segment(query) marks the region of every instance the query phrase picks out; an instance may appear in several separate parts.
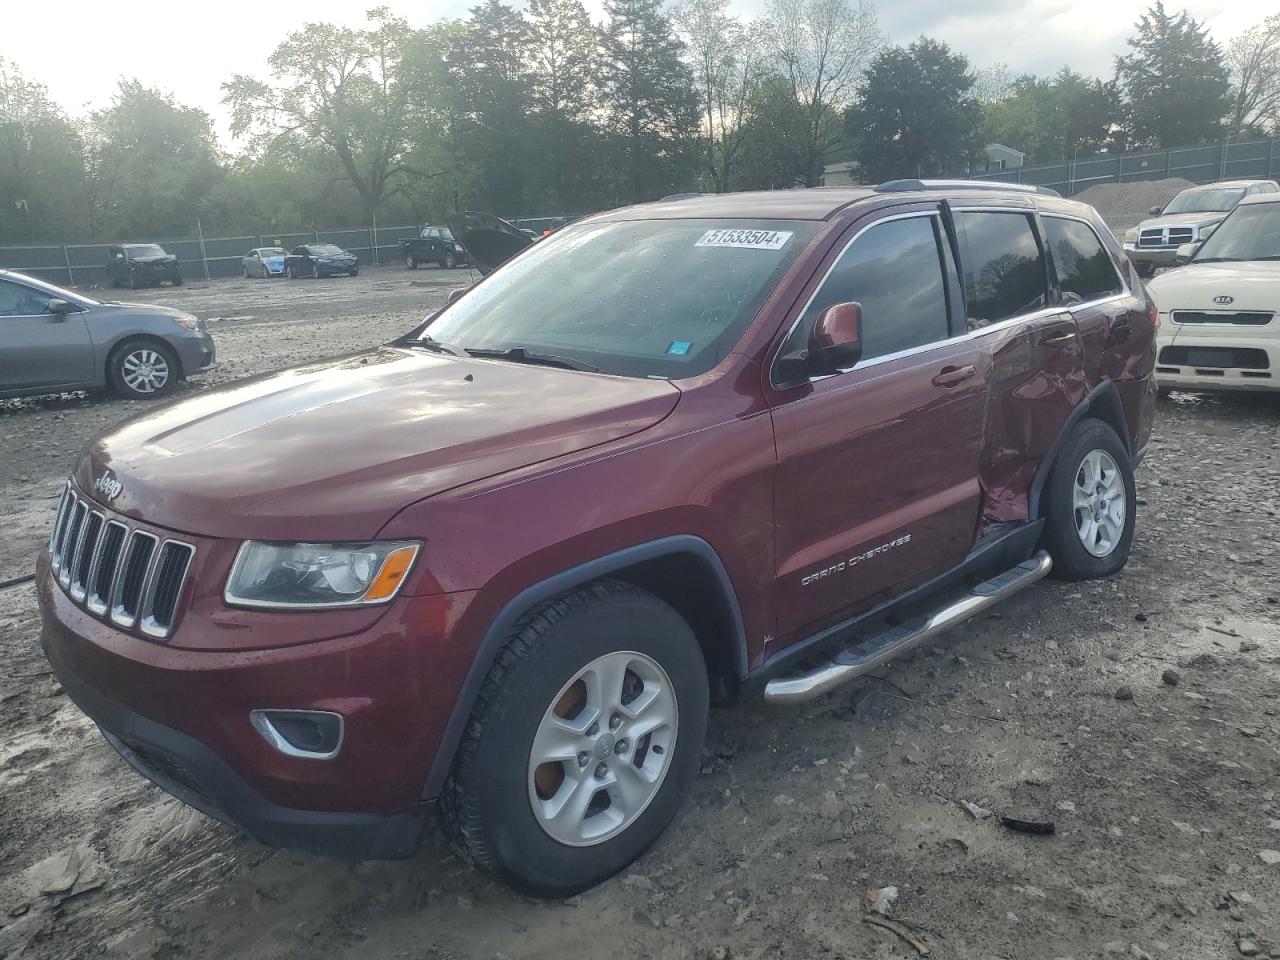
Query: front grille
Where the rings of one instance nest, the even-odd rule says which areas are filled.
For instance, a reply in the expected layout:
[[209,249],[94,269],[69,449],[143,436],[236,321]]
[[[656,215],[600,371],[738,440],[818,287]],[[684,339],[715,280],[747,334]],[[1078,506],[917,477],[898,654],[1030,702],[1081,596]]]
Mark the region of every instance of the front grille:
[[1193,229],[1189,227],[1183,228],[1169,228],[1167,238],[1167,244],[1173,246],[1177,246],[1192,242],[1194,235]]
[[1255,311],[1221,312],[1199,311],[1172,311],[1173,322],[1180,324],[1189,324],[1193,323],[1251,325],[1259,326],[1269,324],[1275,315],[1271,312]]
[[1179,246],[1193,241],[1195,232],[1193,227],[1149,228],[1140,232],[1138,246],[1144,248]]
[[1158,363],[1165,365],[1204,368],[1269,370],[1269,358],[1265,350],[1256,348],[1205,347],[1183,346],[1166,346],[1160,352]]
[[1155,247],[1165,245],[1165,237],[1163,229],[1154,229],[1152,230],[1143,230],[1140,235],[1139,242],[1139,247]]
[[49,544],[52,572],[71,598],[92,613],[125,628],[138,627],[147,637],[166,638],[175,624],[180,596],[195,550],[191,544],[154,535],[95,508],[89,501],[78,498],[69,483],[60,501]]

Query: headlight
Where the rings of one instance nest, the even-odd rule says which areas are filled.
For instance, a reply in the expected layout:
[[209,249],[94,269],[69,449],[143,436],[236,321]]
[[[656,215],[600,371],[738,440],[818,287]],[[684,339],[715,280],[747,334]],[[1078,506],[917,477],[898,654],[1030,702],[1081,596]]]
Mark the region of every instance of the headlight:
[[1139,228],[1135,227],[1128,230],[1124,235],[1124,243],[1136,244],[1139,238]]
[[246,541],[239,550],[224,593],[224,600],[231,605],[274,608],[302,608],[368,605],[387,602],[395,596],[406,578],[420,548],[420,543],[409,541],[380,541],[361,543],[283,543]]
[[1199,227],[1198,236],[1201,241],[1209,238],[1216,230],[1221,223],[1216,223]]
[[175,323],[187,330],[194,331],[200,329],[200,324],[197,318],[193,315],[184,315],[173,318]]

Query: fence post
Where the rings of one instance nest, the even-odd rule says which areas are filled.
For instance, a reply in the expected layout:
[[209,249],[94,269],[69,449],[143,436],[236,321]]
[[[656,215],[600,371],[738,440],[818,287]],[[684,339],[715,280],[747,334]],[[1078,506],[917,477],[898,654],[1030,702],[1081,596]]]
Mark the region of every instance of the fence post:
[[197,221],[198,238],[204,275],[206,281],[210,279],[207,254],[201,221],[198,216]]
[[1266,175],[1268,178],[1272,176],[1273,162],[1275,140],[1274,138],[1268,141],[1267,164],[1266,171]]
[[68,286],[74,286],[75,282],[74,275],[70,259],[67,245],[63,243],[62,248],[64,256],[64,262],[66,266],[68,277]]
[[371,241],[371,251],[374,264],[379,266],[377,236],[377,230],[376,209],[372,211],[372,225],[370,237]]
[[1229,135],[1220,145],[1220,168],[1219,179],[1226,179],[1227,162],[1230,139]]
[[1166,179],[1171,178],[1172,176],[1172,148],[1167,148],[1166,153]]
[[314,242],[318,244],[319,242],[318,229],[313,230]]

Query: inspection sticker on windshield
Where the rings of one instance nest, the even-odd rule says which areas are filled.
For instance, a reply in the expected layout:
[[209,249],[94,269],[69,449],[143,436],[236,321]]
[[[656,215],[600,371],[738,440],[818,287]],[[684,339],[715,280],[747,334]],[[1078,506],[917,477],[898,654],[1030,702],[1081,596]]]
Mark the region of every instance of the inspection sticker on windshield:
[[751,249],[779,250],[794,236],[792,231],[751,230],[743,229],[714,229],[706,232],[696,243],[696,247],[721,247]]

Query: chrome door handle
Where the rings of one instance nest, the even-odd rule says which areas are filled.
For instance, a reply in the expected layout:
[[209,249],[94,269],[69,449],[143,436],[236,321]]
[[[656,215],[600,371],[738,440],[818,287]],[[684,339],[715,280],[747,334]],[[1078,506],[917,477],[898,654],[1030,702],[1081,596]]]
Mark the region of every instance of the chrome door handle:
[[932,383],[937,386],[948,387],[955,386],[973,377],[977,373],[974,365],[966,365],[961,367],[951,366],[944,367],[941,372],[932,378]]

